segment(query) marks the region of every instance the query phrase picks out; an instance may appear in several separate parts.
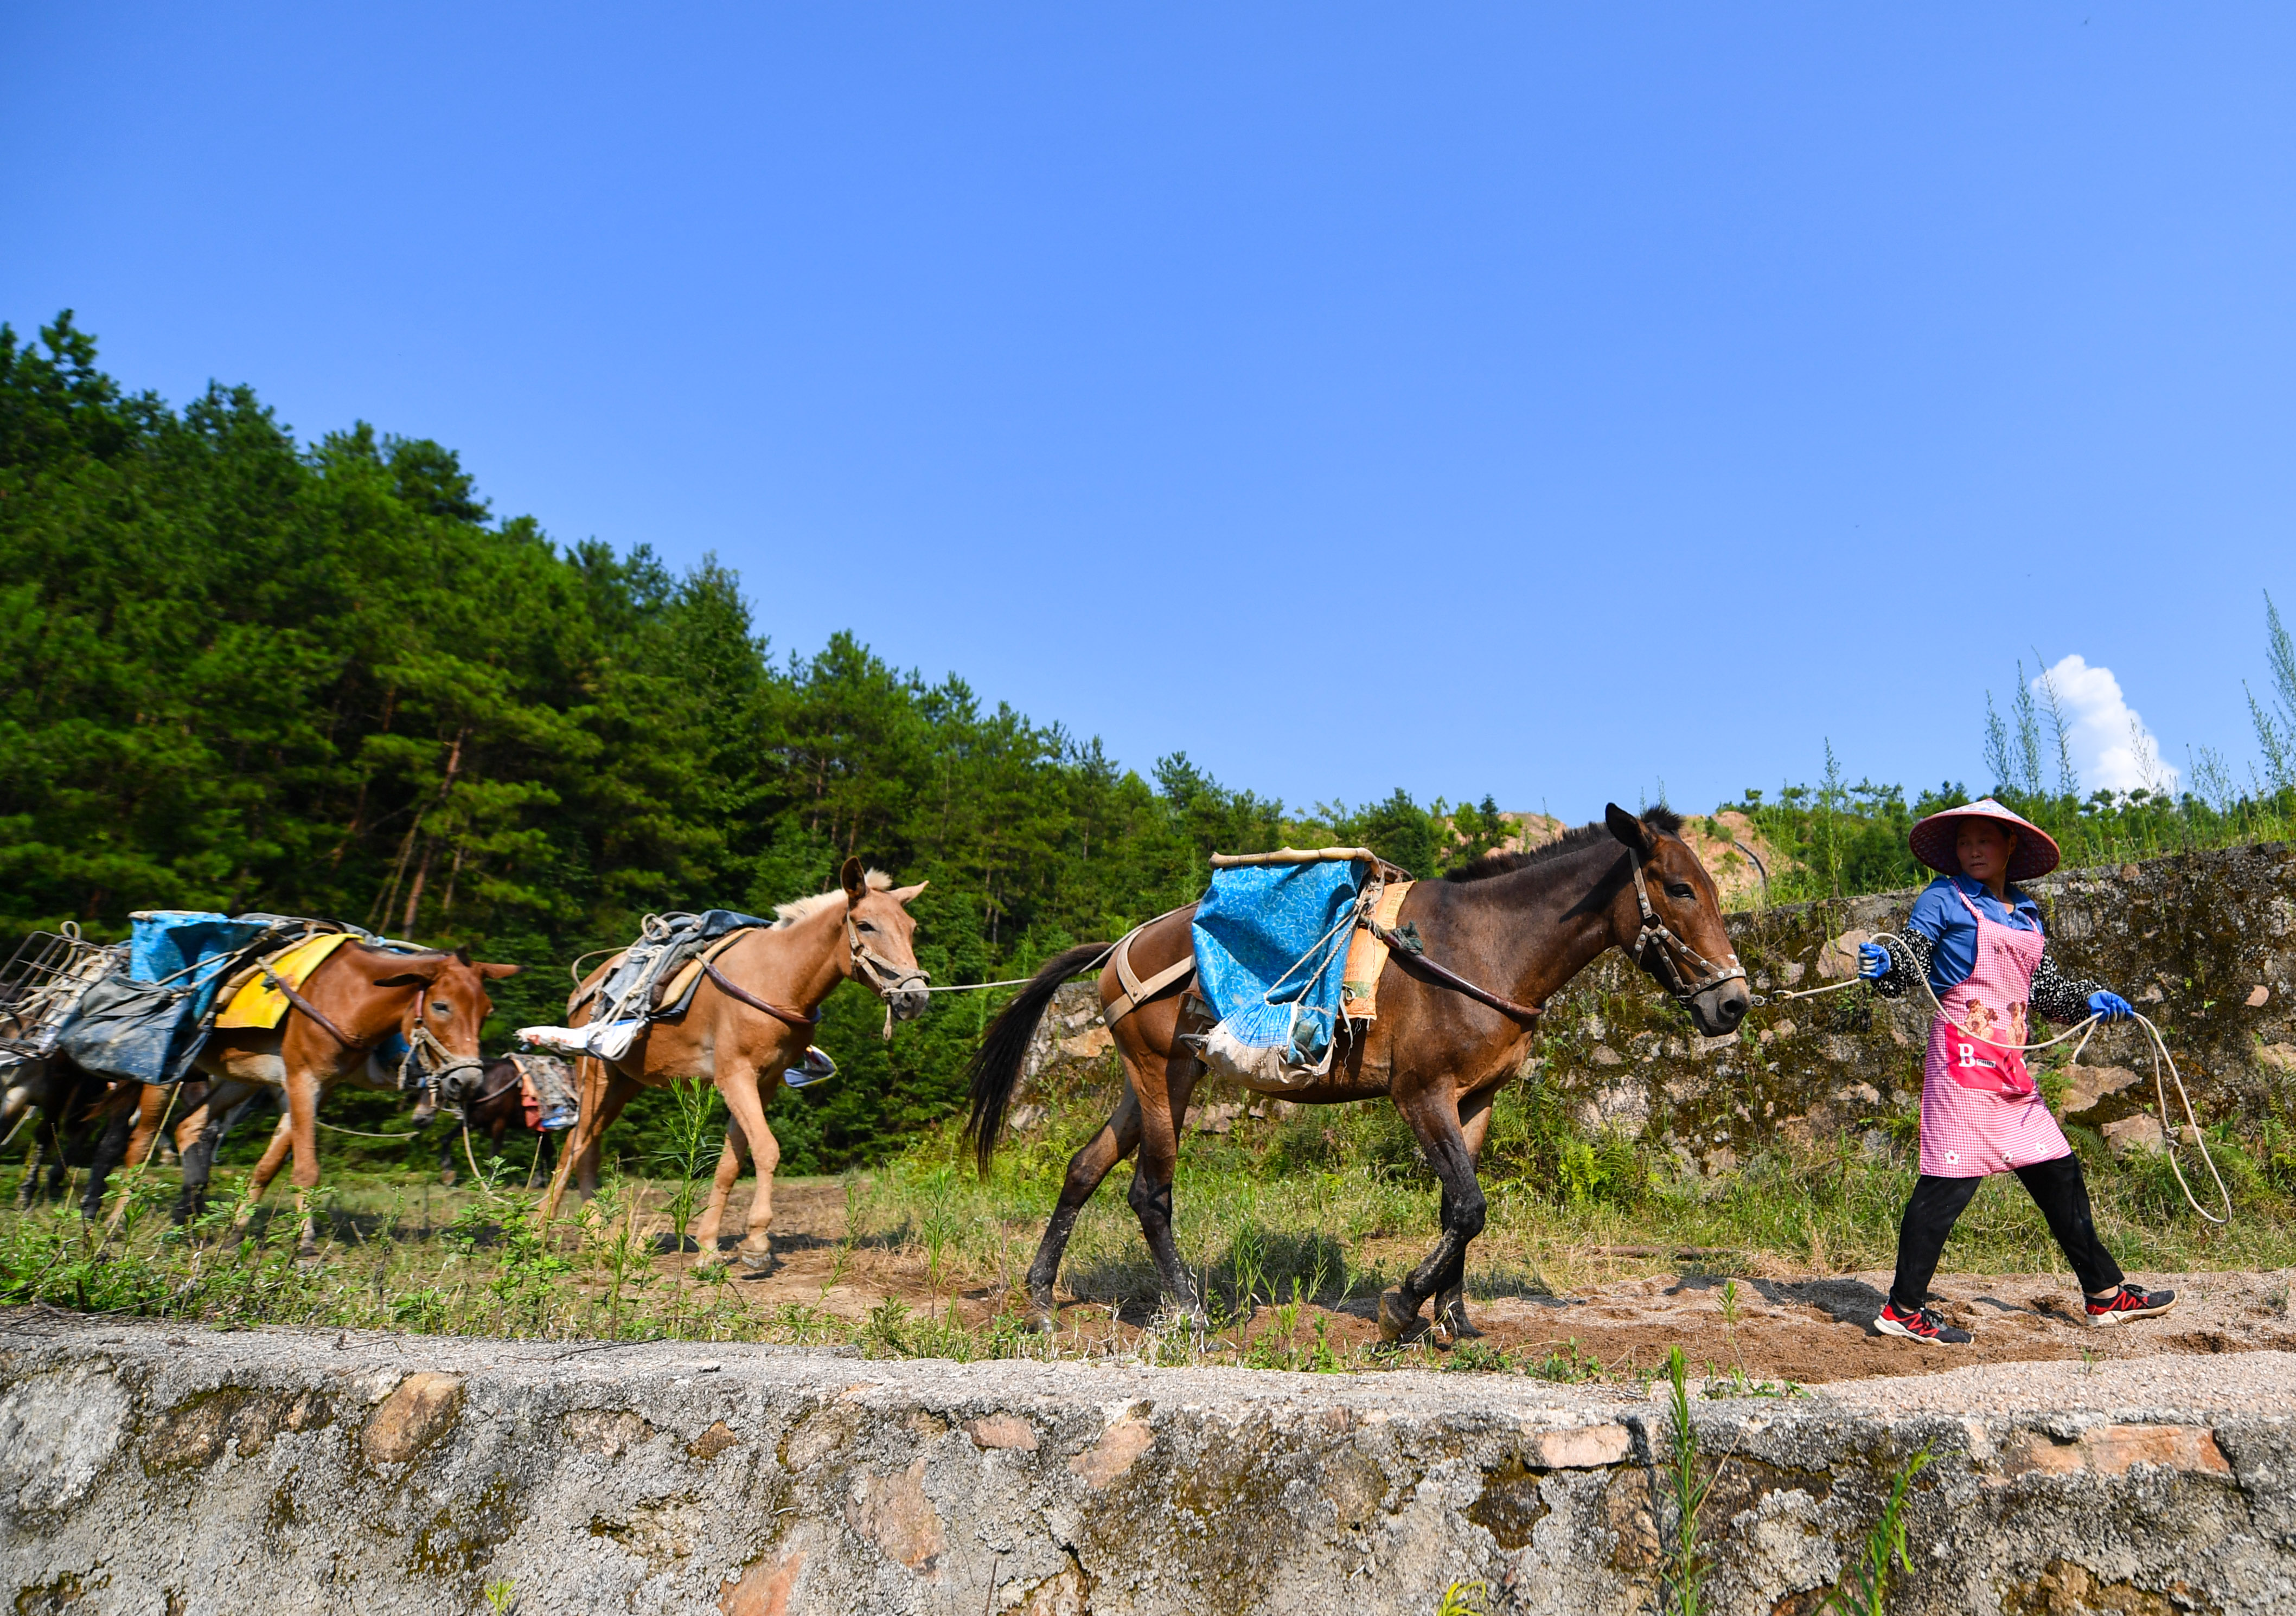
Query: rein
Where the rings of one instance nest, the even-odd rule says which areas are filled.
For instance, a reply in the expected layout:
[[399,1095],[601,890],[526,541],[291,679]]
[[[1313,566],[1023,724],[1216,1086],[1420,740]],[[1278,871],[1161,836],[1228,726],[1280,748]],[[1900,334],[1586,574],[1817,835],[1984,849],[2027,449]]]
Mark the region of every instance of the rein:
[[1544,1006],[1525,1005],[1477,985],[1429,956],[1414,927],[1385,928],[1367,917],[1365,923],[1374,937],[1390,947],[1390,956],[1408,969],[1524,1023],[1533,1023],[1543,1014]]
[[703,972],[722,992],[739,1002],[794,1027],[805,1028],[818,1024],[822,1013],[817,1009],[808,1016],[772,1004],[750,993],[724,975],[712,962],[704,959],[701,962]]

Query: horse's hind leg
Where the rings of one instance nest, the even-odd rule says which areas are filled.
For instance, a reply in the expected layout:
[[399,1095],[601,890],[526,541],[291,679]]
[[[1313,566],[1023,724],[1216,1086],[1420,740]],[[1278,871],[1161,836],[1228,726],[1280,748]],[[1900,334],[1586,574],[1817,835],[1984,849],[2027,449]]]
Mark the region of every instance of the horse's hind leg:
[[1037,1330],[1048,1333],[1058,1327],[1054,1286],[1060,1265],[1080,1211],[1111,1169],[1138,1146],[1141,1136],[1141,1115],[1138,1102],[1128,1087],[1123,1100],[1102,1129],[1070,1158],[1057,1203],[1025,1278],[1030,1322]]
[[[1178,1252],[1172,1227],[1172,1189],[1176,1173],[1179,1130],[1200,1070],[1191,1054],[1167,1054],[1150,1049],[1127,1049],[1124,1055],[1139,1117],[1138,1149],[1134,1178],[1126,1199],[1139,1218],[1144,1236],[1158,1270],[1165,1309],[1200,1327],[1209,1324],[1197,1288]],[[1144,1083],[1143,1075],[1152,1066],[1161,1070]]]
[[1397,1102],[1441,1185],[1441,1230],[1434,1249],[1398,1287],[1384,1292],[1379,1300],[1378,1321],[1383,1340],[1398,1341],[1411,1330],[1429,1297],[1462,1286],[1467,1247],[1483,1227],[1487,1208],[1454,1098],[1448,1092],[1425,1093]]
[[136,1127],[137,1118],[135,1107],[123,1106],[111,1116],[94,1150],[81,1207],[83,1218],[91,1222],[101,1217],[111,1172],[120,1165],[129,1153],[131,1136]]

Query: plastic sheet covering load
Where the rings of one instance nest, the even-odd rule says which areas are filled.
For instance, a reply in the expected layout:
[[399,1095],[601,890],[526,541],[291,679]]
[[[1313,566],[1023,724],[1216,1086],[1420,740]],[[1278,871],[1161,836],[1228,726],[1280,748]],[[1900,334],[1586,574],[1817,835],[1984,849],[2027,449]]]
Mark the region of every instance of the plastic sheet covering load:
[[1193,923],[1199,991],[1220,1019],[1205,1041],[1204,1058],[1212,1068],[1259,1089],[1303,1087],[1327,1072],[1335,1049],[1346,959],[1366,865],[1342,858],[1319,862],[1218,868]]
[[[290,1006],[285,996],[259,971],[242,984],[213,1023],[217,1029],[277,1029]],[[307,939],[263,962],[266,971],[290,987],[299,989],[310,974],[339,947],[352,939],[348,932],[330,932]]]
[[127,976],[108,975],[82,996],[77,1013],[59,1040],[59,1048],[75,1064],[94,1075],[148,1083],[173,1083],[186,1076],[205,1037],[207,1016],[221,978],[234,956],[274,926],[275,916],[233,917],[211,912],[156,911],[134,914]]
[[700,914],[682,913],[648,916],[640,938],[611,963],[596,987],[578,994],[569,1006],[569,1016],[586,1003],[594,1006],[589,1021],[581,1027],[543,1025],[519,1029],[518,1037],[523,1042],[569,1055],[592,1055],[609,1061],[619,1061],[650,1021],[682,1014],[701,974],[700,968],[684,969],[700,954],[740,931],[770,926],[775,923],[743,912],[713,909]]

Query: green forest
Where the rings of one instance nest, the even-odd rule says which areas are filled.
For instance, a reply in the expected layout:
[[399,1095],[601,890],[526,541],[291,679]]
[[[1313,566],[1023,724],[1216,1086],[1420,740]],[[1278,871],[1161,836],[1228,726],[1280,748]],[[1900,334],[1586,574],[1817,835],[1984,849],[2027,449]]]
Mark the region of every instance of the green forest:
[[[0,939],[71,920],[99,939],[123,935],[132,909],[176,907],[318,915],[529,967],[501,988],[494,1031],[557,1016],[575,955],[627,939],[644,913],[717,906],[753,910],[827,887],[848,853],[930,888],[917,904],[921,960],[942,984],[1012,976],[1072,941],[1111,937],[1203,890],[1208,854],[1315,841],[1363,842],[1422,875],[1480,854],[1507,833],[1493,798],[1420,803],[1400,789],[1378,804],[1308,815],[1212,780],[1181,753],[1129,768],[1090,741],[980,698],[955,674],[931,681],[843,635],[812,653],[776,646],[749,609],[739,576],[711,560],[677,574],[646,549],[555,542],[527,517],[496,517],[451,448],[361,425],[299,444],[248,387],[215,387],[181,408],[121,388],[67,313],[30,342],[0,324]],[[2255,711],[2271,777],[2171,793],[2081,793],[2025,683],[1988,734],[1998,788],[2087,856],[2113,857],[2284,831],[2296,792],[2296,660],[2272,614],[2273,686]],[[870,1159],[955,1109],[961,1064],[992,996],[957,996],[884,1045],[873,1002],[849,988],[833,998],[823,1036],[847,1075],[775,1106],[790,1170],[832,1169]],[[1842,780],[1828,747],[1825,779],[1721,805],[1748,813],[1784,857],[1771,874],[1773,900],[1886,888],[1915,880],[1903,834],[1914,814],[1968,794],[1954,783],[1921,795]]]

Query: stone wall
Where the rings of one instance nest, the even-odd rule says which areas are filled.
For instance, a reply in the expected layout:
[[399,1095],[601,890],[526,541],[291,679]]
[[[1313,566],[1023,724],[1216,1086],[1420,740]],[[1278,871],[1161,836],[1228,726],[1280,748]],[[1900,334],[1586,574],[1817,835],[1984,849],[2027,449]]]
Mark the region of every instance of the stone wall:
[[[1866,988],[1755,1009],[1734,1038],[1709,1040],[1622,956],[1613,950],[1554,1003],[1544,1051],[1546,1079],[1571,1097],[1589,1128],[1613,1127],[1669,1149],[1685,1167],[1712,1174],[1782,1136],[1805,1144],[1881,1136],[1916,1111],[1931,1009],[1918,989],[1892,1003]],[[2031,885],[2062,966],[2121,991],[2162,1028],[2203,1120],[2254,1120],[2277,1108],[2296,1070],[2296,848],[2271,844],[2058,874]],[[1816,987],[1854,972],[1855,943],[1875,931],[1902,930],[1914,891],[1732,915],[1731,932],[1758,993]],[[2149,1125],[2130,1120],[2153,1106],[2148,1043],[2136,1029],[2099,1030],[2073,1070],[2069,1043],[2050,1055],[2043,1080],[2070,1120],[2122,1139],[2143,1139]]]
[[[0,1314],[0,1595],[17,1613],[161,1616],[481,1612],[489,1584],[520,1613],[1177,1615],[1426,1616],[1451,1580],[1484,1580],[1493,1614],[1656,1610],[1673,1513],[1662,1477],[1673,1428],[1661,1403],[1621,1390],[1416,1373],[1339,1376],[1075,1364],[887,1362],[758,1346],[516,1342],[276,1330],[229,1333],[19,1310]],[[1911,1381],[1836,1382],[1805,1399],[1697,1402],[1693,1420],[1714,1489],[1701,1520],[1714,1611],[1752,1616],[1809,1613],[1872,1529],[1893,1475],[1926,1448],[1909,1519],[1916,1568],[1890,1603],[1893,1612],[2284,1612],[2296,1608],[2296,1356],[2265,1353],[2101,1364],[2014,1364]]]

